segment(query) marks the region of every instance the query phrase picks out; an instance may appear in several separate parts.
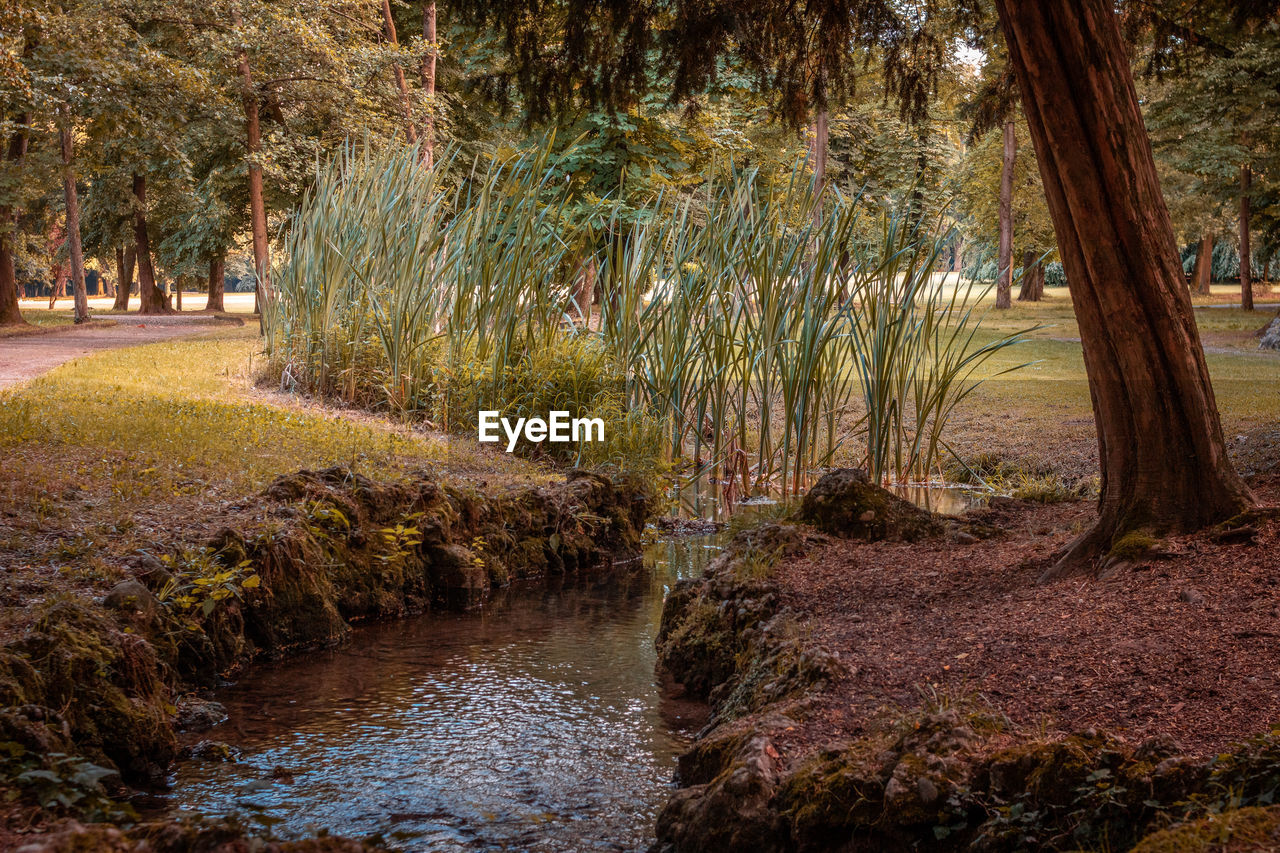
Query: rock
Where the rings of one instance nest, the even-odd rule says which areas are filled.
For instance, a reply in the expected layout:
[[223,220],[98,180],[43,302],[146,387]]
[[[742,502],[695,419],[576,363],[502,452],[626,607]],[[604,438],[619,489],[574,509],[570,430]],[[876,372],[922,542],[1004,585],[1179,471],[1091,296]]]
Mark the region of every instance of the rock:
[[189,757],[208,761],[227,762],[234,762],[236,758],[236,750],[228,744],[219,741],[209,740],[203,740],[186,750]]
[[150,590],[137,580],[125,580],[115,585],[103,599],[102,604],[108,609],[124,613],[140,613],[149,617],[155,614],[160,606],[160,602]]
[[875,484],[859,469],[838,469],[823,476],[804,497],[799,514],[800,519],[822,530],[842,537],[868,541],[889,540],[915,541],[940,532],[940,526],[930,514]]
[[1133,853],[1163,853],[1167,851],[1183,851],[1190,853],[1201,851],[1272,851],[1280,849],[1280,806],[1259,807],[1255,806],[1224,811],[1158,831],[1148,836],[1133,848]]
[[1177,755],[1182,751],[1180,744],[1169,735],[1162,733],[1150,737],[1142,741],[1135,749],[1134,758],[1140,761],[1146,761],[1154,763],[1158,763]]
[[227,719],[227,713],[225,707],[218,702],[190,697],[179,702],[175,717],[175,724],[180,731],[201,732],[214,727]]
[[134,559],[132,571],[133,576],[151,591],[159,593],[173,578],[172,574],[159,559],[150,554],[143,553]]
[[741,744],[735,755],[726,756],[729,765],[710,782],[682,788],[674,794],[659,813],[656,830],[658,842],[653,849],[668,851],[720,850],[749,850],[758,853],[780,853],[787,848],[784,832],[771,805],[780,775],[778,752],[767,735],[759,734],[737,742]]
[[933,806],[939,800],[939,793],[937,787],[929,777],[925,776],[920,776],[917,782],[917,791],[922,804],[927,807]]
[[966,545],[970,545],[975,544],[980,541],[978,537],[970,533],[963,531],[958,531],[952,535],[952,541],[957,544]]
[[1280,350],[1280,315],[1272,320],[1263,333],[1260,343],[1260,349],[1269,350]]
[[465,608],[473,606],[483,600],[489,590],[489,574],[482,560],[478,560],[476,554],[464,546],[453,544],[447,544],[430,549],[430,561],[433,581],[442,598],[451,606]]

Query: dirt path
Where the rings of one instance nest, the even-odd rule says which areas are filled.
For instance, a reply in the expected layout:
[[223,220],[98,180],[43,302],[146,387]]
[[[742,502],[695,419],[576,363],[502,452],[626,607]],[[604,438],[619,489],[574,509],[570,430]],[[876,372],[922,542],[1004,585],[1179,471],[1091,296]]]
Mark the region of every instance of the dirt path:
[[95,324],[80,327],[70,326],[53,331],[0,338],[0,390],[33,378],[75,358],[98,351],[134,346],[206,332],[216,328],[243,324],[238,320],[227,320],[206,316],[149,318],[123,317],[114,324]]

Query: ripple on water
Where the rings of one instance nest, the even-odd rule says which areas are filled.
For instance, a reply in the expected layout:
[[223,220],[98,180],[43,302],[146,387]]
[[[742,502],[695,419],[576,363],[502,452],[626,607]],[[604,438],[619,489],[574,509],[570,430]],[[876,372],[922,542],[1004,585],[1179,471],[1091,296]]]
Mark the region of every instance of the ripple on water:
[[553,590],[512,591],[477,613],[429,616],[359,630],[349,646],[304,660],[256,668],[217,698],[228,707],[229,720],[203,736],[228,742],[242,751],[237,763],[190,761],[179,765],[170,811],[218,815],[238,812],[288,838],[323,830],[358,838],[376,835],[408,850],[638,850],[648,846],[657,809],[668,794],[676,757],[689,740],[679,721],[664,716],[654,676],[654,643],[664,592],[677,576],[699,571],[714,550],[707,538],[662,541],[650,548],[642,570]]

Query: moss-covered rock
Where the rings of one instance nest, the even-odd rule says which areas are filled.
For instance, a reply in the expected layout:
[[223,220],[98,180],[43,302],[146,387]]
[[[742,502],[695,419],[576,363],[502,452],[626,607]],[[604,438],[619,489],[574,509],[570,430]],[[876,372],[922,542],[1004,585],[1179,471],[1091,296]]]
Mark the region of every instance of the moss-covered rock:
[[[672,796],[661,811],[657,821],[658,842],[653,849],[659,853],[679,851],[754,851],[768,853],[787,850],[787,836],[778,814],[771,804],[782,769],[780,755],[767,734],[753,733],[746,736],[721,738],[718,758],[724,763],[716,775],[707,782],[685,785]],[[695,778],[700,778],[710,772],[712,765],[707,765]]]
[[49,605],[12,650],[28,659],[37,680],[31,687],[33,703],[59,710],[78,749],[91,758],[103,758],[135,778],[158,779],[176,751],[176,741],[168,721],[170,690],[153,646],[140,636],[122,631],[119,626],[101,611],[75,598],[62,598]]
[[1280,806],[1237,808],[1153,833],[1142,840],[1133,848],[1132,853],[1254,853],[1272,853],[1280,848]]
[[865,472],[858,469],[838,469],[823,476],[805,495],[798,514],[798,518],[828,533],[842,537],[867,541],[894,540],[916,541],[942,532],[943,527],[932,515],[870,481]]
[[771,523],[740,532],[711,564],[702,578],[680,581],[666,599],[657,641],[659,668],[684,690],[686,696],[713,704],[713,722],[718,724],[816,689],[834,677],[839,668],[833,657],[796,639],[793,619],[780,611],[778,590],[760,567],[803,552],[806,536],[800,527]]

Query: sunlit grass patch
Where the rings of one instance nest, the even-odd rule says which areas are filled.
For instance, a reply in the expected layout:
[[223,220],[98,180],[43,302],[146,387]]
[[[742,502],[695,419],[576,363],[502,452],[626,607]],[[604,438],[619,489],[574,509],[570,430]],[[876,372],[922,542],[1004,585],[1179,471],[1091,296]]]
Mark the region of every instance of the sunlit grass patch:
[[215,476],[223,483],[246,492],[257,489],[279,474],[301,468],[344,464],[364,473],[388,478],[408,467],[451,462],[460,451],[445,440],[369,418],[358,421],[334,412],[274,404],[251,386],[259,343],[252,328],[101,353],[66,364],[22,387],[0,395],[0,447],[78,447],[125,454],[119,470],[102,473],[137,497],[150,495],[149,482],[180,491],[193,475]]

